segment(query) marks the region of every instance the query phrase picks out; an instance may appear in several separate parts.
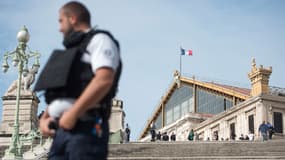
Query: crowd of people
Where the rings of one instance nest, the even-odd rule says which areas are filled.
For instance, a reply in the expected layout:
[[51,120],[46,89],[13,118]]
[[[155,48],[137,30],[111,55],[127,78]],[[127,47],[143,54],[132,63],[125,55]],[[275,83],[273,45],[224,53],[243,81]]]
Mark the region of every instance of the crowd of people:
[[173,131],[170,136],[166,133],[168,132],[165,132],[161,133],[160,131],[156,132],[156,128],[154,124],[151,124],[150,131],[151,138],[151,142],[155,142],[156,140],[161,141],[176,141],[176,135]]
[[[159,131],[157,132],[154,124],[151,124],[150,130],[151,140],[150,139],[151,142],[160,141],[176,141],[176,136],[175,132],[170,133],[172,134],[167,134],[167,132],[160,133],[162,132]],[[231,138],[227,138],[219,137],[218,131],[214,131],[216,132],[213,132],[212,141],[227,141],[232,140],[249,141],[253,141],[255,140],[255,136],[253,132],[251,131],[246,135],[242,134],[237,138],[236,134],[233,132],[231,132],[230,137]],[[261,135],[263,141],[265,141],[269,139],[272,139],[272,135],[274,134],[274,128],[268,121],[266,124],[264,120],[263,123],[259,126],[258,131],[259,131],[259,135]],[[204,139],[199,137],[199,134],[195,133],[193,129],[192,128],[188,134],[188,135],[187,139],[190,141],[197,141],[202,139]],[[207,137],[206,141],[210,141],[210,137]]]
[[[160,131],[156,131],[156,128],[154,124],[151,124],[150,131],[151,138],[150,142],[161,141],[176,141],[176,136],[175,132],[171,132],[171,135],[166,132],[161,133]],[[213,132],[212,141],[227,141],[232,140],[249,141],[253,141],[255,140],[255,136],[253,132],[251,131],[246,135],[242,134],[237,138],[236,134],[233,132],[231,132],[230,137],[231,138],[227,138],[219,137],[218,131],[214,131],[216,132]],[[264,120],[263,123],[259,126],[258,131],[259,131],[259,135],[261,135],[263,141],[265,141],[269,139],[272,139],[272,137],[274,133],[274,128],[268,121],[266,124]],[[199,134],[195,133],[193,129],[192,128],[188,134],[187,139],[189,141],[195,141],[201,140],[204,139],[199,137]],[[125,128],[124,135],[124,143],[128,143],[130,141],[130,137],[131,131],[128,124],[127,123]],[[206,141],[210,141],[210,137],[207,137]]]

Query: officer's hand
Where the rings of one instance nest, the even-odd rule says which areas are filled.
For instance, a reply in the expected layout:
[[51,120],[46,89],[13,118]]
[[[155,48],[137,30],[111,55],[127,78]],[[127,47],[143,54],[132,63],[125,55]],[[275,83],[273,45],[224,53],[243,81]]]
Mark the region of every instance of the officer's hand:
[[40,125],[39,123],[40,130],[43,136],[47,137],[52,136],[54,136],[55,132],[55,130],[51,129],[48,127],[51,122],[55,120],[52,119],[54,118],[42,116],[40,120]]
[[72,109],[65,111],[62,115],[59,121],[59,126],[64,129],[66,130],[70,130],[74,127],[77,120],[77,116]]

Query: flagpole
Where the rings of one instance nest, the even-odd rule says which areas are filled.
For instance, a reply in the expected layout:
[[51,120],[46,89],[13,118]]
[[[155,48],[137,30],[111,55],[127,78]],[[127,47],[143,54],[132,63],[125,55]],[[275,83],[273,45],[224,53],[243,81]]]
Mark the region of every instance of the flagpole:
[[182,67],[181,58],[181,53],[180,55],[180,76],[181,74]]
[[192,56],[192,50],[187,50],[187,54],[185,50],[186,49],[183,49],[180,45],[180,52],[181,50],[180,57],[180,75],[182,75],[182,57],[181,59],[182,55],[188,55]]

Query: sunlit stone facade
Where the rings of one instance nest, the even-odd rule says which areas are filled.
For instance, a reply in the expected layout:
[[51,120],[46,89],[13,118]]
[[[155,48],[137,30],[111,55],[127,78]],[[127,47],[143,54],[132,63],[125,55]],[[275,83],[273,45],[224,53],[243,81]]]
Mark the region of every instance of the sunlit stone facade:
[[259,125],[264,121],[271,123],[276,128],[276,135],[283,135],[285,131],[285,89],[269,86],[269,79],[273,67],[265,68],[263,66],[257,67],[254,58],[252,64],[252,68],[248,76],[251,83],[251,89],[237,87],[210,82],[199,81],[193,77],[190,78],[181,76],[179,72],[174,72],[174,80],[168,91],[165,94],[154,113],[150,118],[139,138],[140,141],[148,141],[150,137],[149,132],[150,124],[154,123],[157,131],[162,133],[166,132],[169,136],[173,131],[176,135],[178,141],[185,141],[191,129],[198,135],[200,140],[212,140],[214,133],[218,134],[220,140],[230,139],[230,134],[234,133],[237,139],[241,134],[246,135],[252,132],[257,137],[259,136],[258,131]]

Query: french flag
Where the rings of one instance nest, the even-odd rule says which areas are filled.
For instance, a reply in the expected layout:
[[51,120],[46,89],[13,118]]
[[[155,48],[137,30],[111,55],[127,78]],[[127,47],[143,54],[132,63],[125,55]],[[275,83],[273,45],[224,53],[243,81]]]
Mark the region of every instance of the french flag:
[[192,50],[186,50],[181,47],[180,46],[181,54],[182,55],[187,55],[192,56],[193,53]]

